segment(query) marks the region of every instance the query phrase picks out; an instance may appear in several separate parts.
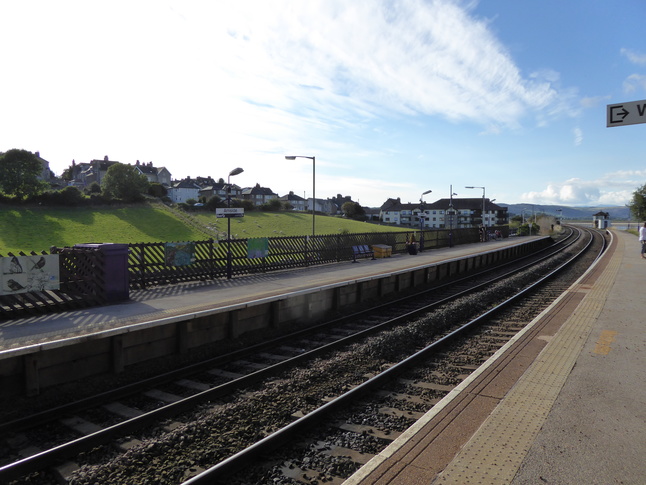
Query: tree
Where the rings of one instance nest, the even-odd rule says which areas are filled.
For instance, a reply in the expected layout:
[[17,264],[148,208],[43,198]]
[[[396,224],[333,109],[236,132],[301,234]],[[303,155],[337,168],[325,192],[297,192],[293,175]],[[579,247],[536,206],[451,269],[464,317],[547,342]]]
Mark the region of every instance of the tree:
[[641,221],[646,220],[646,184],[633,191],[633,196],[631,201],[628,207],[630,209],[631,213],[636,220]]
[[126,164],[116,163],[109,168],[103,180],[102,185],[103,193],[108,196],[128,202],[140,201],[145,197],[142,195],[147,193],[150,185],[146,177],[142,174],[133,166]]
[[100,194],[102,191],[100,184],[96,182],[92,182],[85,190],[84,188],[84,192],[89,195],[92,194]]
[[38,179],[38,177],[42,171],[42,166],[36,155],[26,150],[20,149],[12,149],[0,155],[0,188],[8,195],[14,195],[21,199],[25,196],[33,195],[41,191],[41,184]]
[[150,184],[148,194],[154,197],[161,198],[167,195],[167,189],[162,184],[155,182],[151,183]]
[[261,206],[261,210],[271,212],[276,212],[281,210],[283,206],[280,200],[275,198],[274,198],[265,203]]
[[342,211],[344,215],[348,218],[355,220],[365,220],[365,210],[358,203],[349,201],[342,205]]

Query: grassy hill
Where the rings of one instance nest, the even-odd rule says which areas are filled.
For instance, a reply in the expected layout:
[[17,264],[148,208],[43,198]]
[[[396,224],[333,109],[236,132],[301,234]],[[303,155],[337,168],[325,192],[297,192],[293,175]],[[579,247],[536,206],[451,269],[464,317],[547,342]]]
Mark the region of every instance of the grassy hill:
[[[216,236],[226,237],[227,219],[217,219],[213,213],[191,213],[188,217],[180,212],[172,212],[160,205],[143,205],[130,207],[112,208],[68,208],[16,207],[0,206],[0,254],[48,250],[52,246],[62,247],[82,243],[98,243],[102,242],[123,243],[160,242],[203,240]],[[232,237],[240,238],[306,235],[312,232],[312,214],[247,212],[244,217],[231,220]],[[333,217],[316,215],[316,234],[355,233],[398,230],[390,227],[380,226]]]

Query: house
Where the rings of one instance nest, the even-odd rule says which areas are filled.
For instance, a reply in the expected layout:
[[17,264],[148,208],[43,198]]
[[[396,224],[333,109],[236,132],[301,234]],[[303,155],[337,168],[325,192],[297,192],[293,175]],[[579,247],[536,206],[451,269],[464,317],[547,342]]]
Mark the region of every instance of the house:
[[169,171],[164,167],[154,167],[152,162],[145,163],[141,163],[138,159],[135,164],[135,168],[142,174],[147,178],[150,183],[159,183],[167,187],[171,187],[171,175]]
[[[72,159],[71,172],[71,180],[70,185],[74,185],[81,188],[89,186],[94,182],[101,184],[108,170],[111,166],[121,162],[115,161],[111,161],[107,155],[103,160],[94,159],[88,163],[83,162],[78,164]],[[171,173],[164,167],[154,167],[152,162],[141,163],[138,159],[134,166],[138,172],[144,175],[150,183],[159,183],[167,187],[171,187]]]
[[259,206],[264,204],[270,201],[270,200],[278,198],[278,195],[268,188],[262,187],[258,183],[253,187],[249,187],[242,189],[240,196],[244,200],[248,200],[252,201],[255,206]]
[[95,182],[101,184],[109,168],[113,165],[121,163],[117,161],[110,161],[108,156],[106,155],[103,160],[93,159],[89,164],[83,163],[78,165],[81,170],[78,178],[85,188]]
[[[199,196],[205,198],[203,199],[208,200],[214,196],[218,196],[222,200],[226,200],[228,196],[228,191],[229,187],[227,183],[226,183],[220,179],[222,181],[216,182],[211,185],[205,186],[202,187],[199,192]],[[234,184],[231,184],[230,187],[231,194],[230,195],[232,199],[240,198],[242,190],[240,187]]]
[[175,203],[183,203],[190,199],[198,200],[199,196],[200,187],[189,178],[174,183],[168,189],[168,197]]
[[41,157],[39,151],[35,151],[35,155],[41,165],[41,172],[37,178],[46,182],[52,181],[56,177],[53,173],[50,168],[49,162]]
[[[404,204],[398,199],[389,199],[380,207],[380,218],[382,222],[397,225],[408,226],[418,228],[462,228],[477,227],[483,224],[488,227],[508,224],[507,208],[496,205],[488,199],[476,198],[465,198],[461,199],[453,198],[441,199],[432,203],[410,203]],[[483,203],[484,205],[484,219],[483,216]]]
[[352,196],[342,196],[341,194],[337,194],[337,196],[330,199],[336,206],[337,208],[337,213],[342,213],[342,208],[345,203],[350,202],[354,202],[351,197]]
[[318,212],[332,215],[337,213],[338,209],[337,205],[330,199],[316,199],[308,198],[307,201],[308,210],[311,210],[313,204],[315,212]]
[[308,203],[305,199],[297,195],[291,190],[288,194],[278,198],[283,202],[288,203],[292,206],[293,210],[300,211],[307,211]]

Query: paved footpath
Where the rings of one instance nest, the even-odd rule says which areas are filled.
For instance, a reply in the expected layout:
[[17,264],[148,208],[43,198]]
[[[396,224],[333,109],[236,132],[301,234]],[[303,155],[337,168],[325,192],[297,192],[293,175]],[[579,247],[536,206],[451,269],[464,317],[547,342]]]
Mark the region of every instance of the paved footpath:
[[526,331],[500,351],[391,445],[344,483],[348,485],[480,484],[646,485],[646,309],[642,294],[646,271],[646,260],[640,258],[638,238],[623,231],[613,231],[615,241],[613,246],[591,272],[576,283],[547,310],[537,317]]
[[543,483],[552,484],[646,484],[646,303],[644,293],[646,278],[646,260],[640,257],[638,238],[622,231],[616,231],[619,245],[607,271],[606,280],[599,283],[607,288],[605,302],[602,294],[597,296],[597,303],[601,306],[598,316],[589,322],[591,328],[583,329],[580,336],[582,349],[569,376],[556,400],[546,421],[511,483],[515,485]]

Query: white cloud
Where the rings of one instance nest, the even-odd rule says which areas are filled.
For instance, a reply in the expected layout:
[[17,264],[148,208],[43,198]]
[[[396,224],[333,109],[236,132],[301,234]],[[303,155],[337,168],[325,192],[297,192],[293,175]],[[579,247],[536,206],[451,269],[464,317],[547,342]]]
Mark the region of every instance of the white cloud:
[[623,56],[627,57],[630,62],[639,65],[646,65],[646,54],[634,51],[630,49],[623,48],[619,51]]
[[624,92],[628,93],[632,93],[636,91],[646,91],[646,75],[632,74],[624,81],[623,86]]
[[[392,164],[397,147],[375,147],[375,130],[396,125],[399,135],[416,122],[425,127],[429,118],[476,125],[488,134],[502,134],[533,118],[543,126],[558,117],[572,116],[576,92],[560,88],[560,73],[548,68],[524,77],[510,53],[489,28],[496,21],[476,17],[473,1],[449,0],[307,0],[186,1],[89,2],[71,0],[60,4],[47,1],[1,3],[0,43],[13,46],[1,52],[3,64],[19,75],[0,77],[0,92],[5,93],[0,128],[2,149],[17,147],[40,151],[58,174],[72,162],[108,157],[131,164],[137,159],[168,167],[175,178],[198,175],[220,177],[238,165],[246,171],[235,179],[241,186],[261,183],[282,194],[309,187],[311,168],[307,163],[286,164],[283,154],[317,155],[317,195],[343,193],[366,199],[369,190],[372,205],[399,193],[391,171],[384,169],[381,182],[372,166],[380,158]],[[334,163],[343,165],[342,170],[335,167],[335,176],[324,172]]]
[[631,198],[633,193],[639,186],[643,185],[643,181],[646,176],[646,170],[634,170],[632,171],[619,171],[606,174],[596,180],[586,180],[578,178],[574,178],[561,182],[555,182],[548,184],[544,190],[540,191],[523,193],[521,197],[521,201],[539,204],[560,204],[574,206],[621,205],[627,204]]

